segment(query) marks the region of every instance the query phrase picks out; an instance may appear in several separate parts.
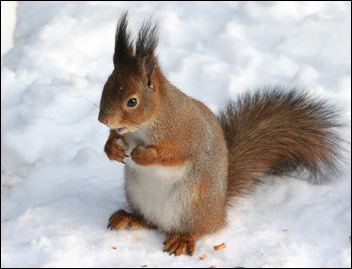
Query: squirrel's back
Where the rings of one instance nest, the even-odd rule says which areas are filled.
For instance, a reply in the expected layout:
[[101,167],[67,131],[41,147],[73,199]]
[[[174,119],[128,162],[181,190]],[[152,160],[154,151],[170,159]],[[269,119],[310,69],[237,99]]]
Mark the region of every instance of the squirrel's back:
[[282,175],[296,173],[312,179],[322,180],[337,171],[337,163],[340,158],[341,146],[341,140],[336,132],[337,128],[341,127],[336,111],[333,107],[328,105],[326,101],[311,96],[305,92],[301,92],[295,89],[289,90],[273,87],[247,93],[234,100],[229,101],[224,109],[219,112],[218,119],[222,127],[229,151],[228,188],[227,200],[230,201],[232,197],[241,196],[256,182],[263,176],[268,174],[275,175]]

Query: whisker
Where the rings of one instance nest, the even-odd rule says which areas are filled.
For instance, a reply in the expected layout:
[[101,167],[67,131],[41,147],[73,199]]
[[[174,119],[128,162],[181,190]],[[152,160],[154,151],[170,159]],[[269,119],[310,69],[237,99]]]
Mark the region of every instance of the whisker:
[[[144,126],[143,126],[132,120],[125,120],[123,121],[132,125],[138,129],[144,132],[147,132],[147,128]],[[138,134],[137,132],[138,136],[141,136]]]
[[100,107],[94,102],[90,100],[84,96],[80,96],[82,97],[92,104],[98,108]]
[[90,114],[89,112],[89,115],[90,117],[97,116],[99,111],[97,110],[93,110],[93,112],[92,110]]

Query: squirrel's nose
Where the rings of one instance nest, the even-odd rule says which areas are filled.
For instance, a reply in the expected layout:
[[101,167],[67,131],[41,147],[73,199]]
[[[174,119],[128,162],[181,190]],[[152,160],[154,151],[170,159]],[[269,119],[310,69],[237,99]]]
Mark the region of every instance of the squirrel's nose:
[[98,116],[98,120],[102,123],[107,125],[108,123],[108,118],[104,112],[100,111]]

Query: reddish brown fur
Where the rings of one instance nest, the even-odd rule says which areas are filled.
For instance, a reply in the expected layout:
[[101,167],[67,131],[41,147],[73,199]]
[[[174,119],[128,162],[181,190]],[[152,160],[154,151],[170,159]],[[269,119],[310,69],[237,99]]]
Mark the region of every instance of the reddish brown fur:
[[186,159],[186,156],[181,156],[183,155],[178,153],[182,152],[174,145],[167,143],[155,143],[145,148],[140,145],[133,149],[131,153],[132,158],[137,164],[145,166],[159,164],[159,165],[170,166],[180,165],[184,163]]
[[207,179],[199,180],[199,181],[194,190],[195,194],[192,205],[192,212],[206,212],[206,214],[195,214],[193,220],[196,225],[196,230],[192,234],[198,238],[202,237],[203,235],[215,232],[223,228],[226,224],[225,201],[225,196],[223,199],[219,196],[215,198],[212,192],[216,191],[216,186],[214,186],[214,182],[213,183],[211,178]]

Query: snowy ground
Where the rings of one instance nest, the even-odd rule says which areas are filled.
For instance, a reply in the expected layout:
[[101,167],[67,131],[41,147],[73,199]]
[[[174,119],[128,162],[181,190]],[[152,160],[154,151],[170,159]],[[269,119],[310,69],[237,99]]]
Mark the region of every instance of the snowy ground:
[[[214,110],[228,98],[254,86],[270,84],[303,87],[337,104],[345,121],[349,123],[351,114],[351,2],[100,2],[94,2],[19,2],[17,9],[17,21],[12,49],[4,55],[1,75],[1,267],[141,267],[208,267],[214,265],[224,267],[351,267],[351,167],[349,159],[340,177],[325,185],[312,185],[294,178],[272,179],[242,200],[229,213],[229,226],[221,232],[199,239],[194,257],[174,257],[162,252],[164,235],[157,231],[129,231],[113,232],[106,229],[108,217],[116,210],[127,206],[123,191],[123,165],[109,161],[102,151],[108,135],[108,129],[97,121],[97,106],[103,85],[113,67],[112,61],[114,34],[117,19],[122,10],[129,7],[131,29],[137,30],[144,18],[153,15],[160,25],[159,59],[165,73],[171,82],[188,94],[202,101]],[[228,247],[216,253],[212,247],[224,242]],[[350,142],[350,132],[348,128],[341,134]],[[208,256],[205,260],[198,259],[204,254]]]
[[15,1],[1,1],[1,65],[2,63],[2,57],[13,45],[13,39],[12,37],[15,25],[16,19],[16,14],[17,2]]

